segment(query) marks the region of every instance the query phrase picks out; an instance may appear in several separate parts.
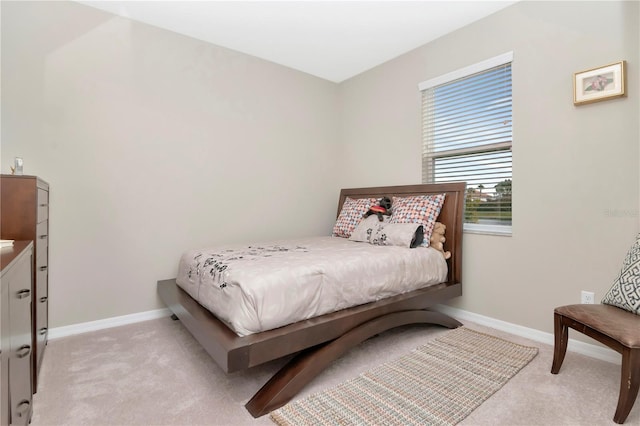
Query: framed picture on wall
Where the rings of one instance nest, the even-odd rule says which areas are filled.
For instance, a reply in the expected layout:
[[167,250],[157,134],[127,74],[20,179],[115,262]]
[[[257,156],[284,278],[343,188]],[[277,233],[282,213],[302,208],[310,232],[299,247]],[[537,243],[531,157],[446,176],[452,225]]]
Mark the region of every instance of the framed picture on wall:
[[574,74],[574,105],[580,105],[619,97],[626,96],[625,87],[625,60],[615,63],[583,71]]

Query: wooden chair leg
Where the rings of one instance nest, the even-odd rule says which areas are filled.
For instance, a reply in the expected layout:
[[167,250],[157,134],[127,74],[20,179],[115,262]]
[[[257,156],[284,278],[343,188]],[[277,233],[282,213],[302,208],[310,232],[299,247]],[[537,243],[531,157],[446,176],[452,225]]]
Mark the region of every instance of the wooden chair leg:
[[563,316],[557,313],[554,313],[554,354],[551,372],[553,375],[558,373],[566,355],[568,339],[568,326],[564,324]]
[[640,387],[640,349],[625,348],[622,355],[621,380],[619,398],[616,411],[614,417],[614,422],[620,424],[624,423],[634,404]]

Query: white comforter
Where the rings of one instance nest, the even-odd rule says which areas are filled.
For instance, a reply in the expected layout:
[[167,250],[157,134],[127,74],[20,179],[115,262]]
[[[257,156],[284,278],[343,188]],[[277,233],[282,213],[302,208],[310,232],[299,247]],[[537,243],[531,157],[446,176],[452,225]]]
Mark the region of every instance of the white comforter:
[[228,325],[240,336],[268,330],[331,312],[385,298],[446,281],[447,266],[442,254],[433,248],[409,248],[389,246],[378,246],[336,237],[317,237],[297,240],[278,241],[265,244],[241,245],[194,250],[184,253],[180,261],[177,283],[196,300]]

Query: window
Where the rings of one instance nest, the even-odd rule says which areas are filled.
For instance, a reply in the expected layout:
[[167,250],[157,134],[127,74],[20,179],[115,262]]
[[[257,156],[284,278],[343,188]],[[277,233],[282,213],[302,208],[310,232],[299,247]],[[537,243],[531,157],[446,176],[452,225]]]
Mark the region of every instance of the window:
[[423,126],[423,159],[422,174],[424,183],[439,183],[461,181],[467,181],[464,223],[464,230],[487,233],[510,234],[512,221],[512,90],[511,65],[513,54],[511,52],[422,83],[418,86],[422,94]]

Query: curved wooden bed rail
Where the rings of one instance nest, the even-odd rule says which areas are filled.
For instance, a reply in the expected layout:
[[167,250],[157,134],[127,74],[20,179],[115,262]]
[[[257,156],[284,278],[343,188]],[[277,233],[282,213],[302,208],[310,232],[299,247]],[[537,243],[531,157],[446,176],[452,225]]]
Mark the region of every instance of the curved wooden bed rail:
[[192,298],[171,279],[159,281],[157,285],[158,294],[162,300],[223,370],[228,373],[243,370],[332,341],[353,329],[379,317],[392,313],[426,309],[462,294],[462,285],[445,283],[439,284],[363,305],[357,306],[295,323],[276,329],[240,337],[205,308]]
[[444,314],[435,311],[423,310],[413,310],[387,314],[364,323],[356,327],[340,337],[319,347],[313,348],[303,352],[295,357],[273,376],[251,399],[244,407],[255,417],[260,417],[286,404],[301,390],[327,367],[332,362],[357,345],[375,335],[388,330],[405,325],[414,324],[435,324],[450,328],[457,328],[463,324]]

